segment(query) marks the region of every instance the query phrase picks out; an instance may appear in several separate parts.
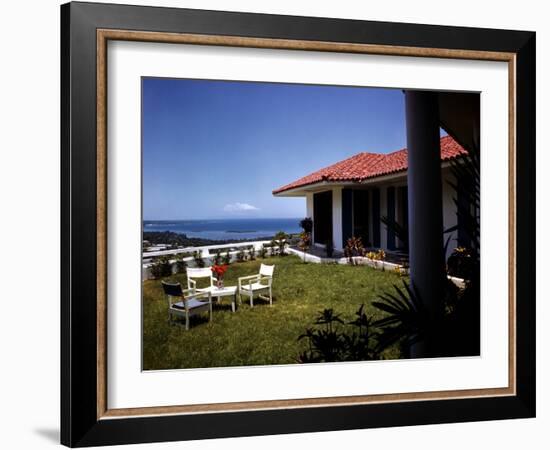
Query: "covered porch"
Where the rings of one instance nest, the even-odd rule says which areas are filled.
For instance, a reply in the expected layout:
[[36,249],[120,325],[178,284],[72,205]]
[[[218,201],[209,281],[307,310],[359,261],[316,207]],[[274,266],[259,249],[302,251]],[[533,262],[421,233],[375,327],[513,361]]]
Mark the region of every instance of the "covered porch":
[[[306,201],[306,213],[313,221],[312,240],[315,246],[324,247],[332,242],[335,250],[343,250],[350,237],[360,237],[365,248],[383,249],[387,252],[409,253],[409,233],[411,196],[410,192],[410,173],[408,148],[388,153],[375,153],[363,152],[312,173],[273,191],[273,196],[304,197]],[[438,189],[432,187],[430,192],[435,191],[439,194],[430,201],[429,209],[422,216],[430,215],[441,207],[442,230],[454,229],[445,237],[450,239],[445,258],[459,245],[468,245],[464,225],[457,211],[457,203],[466,204],[467,198],[456,198],[462,194],[455,189],[463,181],[456,179],[451,168],[452,159],[467,157],[467,151],[452,136],[448,135],[438,139],[440,159],[436,164]],[[420,178],[426,179],[421,173]]]
[[[360,237],[366,250],[384,249],[390,257],[402,260],[408,253],[409,206],[408,197],[407,172],[403,171],[399,173],[357,182],[332,182],[326,181],[285,191],[274,195],[283,196],[297,196],[304,197],[306,201],[306,215],[313,220],[312,243],[311,253],[322,257],[326,246],[331,240],[336,252],[342,253],[347,240],[352,237]],[[455,182],[447,163],[442,163],[442,205],[444,230],[458,225],[459,230],[449,233],[451,240],[447,251],[448,255],[457,245],[464,245],[464,237],[458,219],[454,198],[456,194],[450,185]],[[396,224],[388,227],[388,222]]]
[[408,225],[407,189],[406,175],[390,182],[383,183],[355,184],[326,186],[304,192],[306,203],[307,216],[313,218],[312,240],[315,246],[324,248],[331,240],[336,251],[343,251],[346,241],[352,237],[360,237],[366,248],[380,248],[390,251],[400,250],[407,251],[406,242],[397,236],[393,228],[386,227],[381,219],[385,217],[398,223],[406,229]]

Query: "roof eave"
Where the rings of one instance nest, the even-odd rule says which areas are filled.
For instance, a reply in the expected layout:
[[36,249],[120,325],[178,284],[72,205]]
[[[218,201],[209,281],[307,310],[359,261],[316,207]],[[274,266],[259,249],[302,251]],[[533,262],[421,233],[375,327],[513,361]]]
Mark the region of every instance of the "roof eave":
[[[328,188],[337,187],[354,186],[361,185],[363,186],[390,181],[395,181],[395,179],[402,178],[407,175],[407,169],[401,170],[357,181],[336,181],[321,181],[293,188],[278,192],[273,192],[273,196],[278,197],[301,197],[306,196],[307,193],[311,193]],[[441,168],[444,169],[451,165],[449,159],[441,162]]]
[[322,181],[304,185],[289,189],[278,192],[273,192],[273,196],[278,197],[295,197],[306,196],[306,194],[314,192],[328,188],[350,185],[355,185],[359,183],[355,181],[343,181]]
[[402,175],[406,174],[406,170],[402,170],[394,173],[379,176],[355,181],[347,180],[323,181],[309,184],[274,193],[272,194],[277,197],[293,197],[306,196],[307,193],[311,193],[323,190],[328,188],[365,185],[390,180],[401,177]]

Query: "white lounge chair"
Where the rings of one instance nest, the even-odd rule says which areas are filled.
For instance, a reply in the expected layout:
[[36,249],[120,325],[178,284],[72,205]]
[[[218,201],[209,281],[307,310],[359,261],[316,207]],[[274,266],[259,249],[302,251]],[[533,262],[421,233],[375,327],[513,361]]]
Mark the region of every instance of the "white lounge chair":
[[[188,289],[196,289],[197,292],[210,292],[217,288],[216,287],[217,280],[214,276],[211,267],[206,267],[202,268],[186,268]],[[203,279],[207,278],[210,285],[206,287],[202,288],[197,288],[197,279]]]
[[[257,295],[258,297],[269,301],[271,307],[272,305],[272,282],[275,265],[269,265],[261,264],[259,274],[248,276],[238,278],[238,284],[239,302],[241,299],[241,295],[243,294],[249,297],[251,307],[253,307],[253,301],[254,295]],[[267,297],[261,294],[265,292],[269,293]]]
[[[168,307],[169,322],[172,323],[172,315],[185,317],[185,328],[189,331],[189,321],[191,316],[209,311],[209,320],[212,321],[212,301],[210,292],[199,293],[192,289],[183,290],[180,283],[171,283],[162,281],[165,296],[168,302]],[[204,297],[208,301],[201,301]]]

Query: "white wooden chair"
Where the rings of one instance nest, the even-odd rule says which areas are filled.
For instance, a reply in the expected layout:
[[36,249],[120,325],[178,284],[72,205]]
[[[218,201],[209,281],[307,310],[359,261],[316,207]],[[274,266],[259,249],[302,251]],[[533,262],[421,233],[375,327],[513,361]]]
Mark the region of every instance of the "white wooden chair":
[[[211,267],[206,267],[202,268],[186,268],[187,275],[187,279],[188,289],[194,289],[198,292],[210,292],[216,288],[217,279],[214,276]],[[197,280],[200,279],[204,279],[204,278],[208,279],[209,286],[202,288],[197,288]]]
[[[253,301],[254,295],[258,294],[258,297],[269,301],[271,307],[272,305],[272,282],[275,265],[269,265],[261,264],[259,273],[256,275],[247,276],[238,278],[238,284],[239,302],[243,294],[249,297],[251,307],[253,307]],[[269,296],[261,295],[266,292]]]
[[[189,331],[189,321],[191,316],[209,311],[209,320],[212,321],[212,298],[210,292],[199,293],[192,289],[183,290],[180,283],[171,283],[162,281],[163,290],[168,303],[168,308],[169,322],[172,323],[172,315],[185,317],[185,328]],[[207,301],[201,301],[202,298],[207,298]]]

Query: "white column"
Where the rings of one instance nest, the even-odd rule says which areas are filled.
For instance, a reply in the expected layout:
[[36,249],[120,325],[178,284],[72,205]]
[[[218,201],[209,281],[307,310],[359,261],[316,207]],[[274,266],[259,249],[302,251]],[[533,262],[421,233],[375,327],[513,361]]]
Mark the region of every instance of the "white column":
[[307,217],[309,217],[313,219],[314,210],[313,209],[313,193],[306,193],[306,213]]
[[333,230],[333,238],[335,249],[339,250],[343,250],[342,233],[342,187],[338,187],[332,189],[332,216],[333,222],[332,226]]

